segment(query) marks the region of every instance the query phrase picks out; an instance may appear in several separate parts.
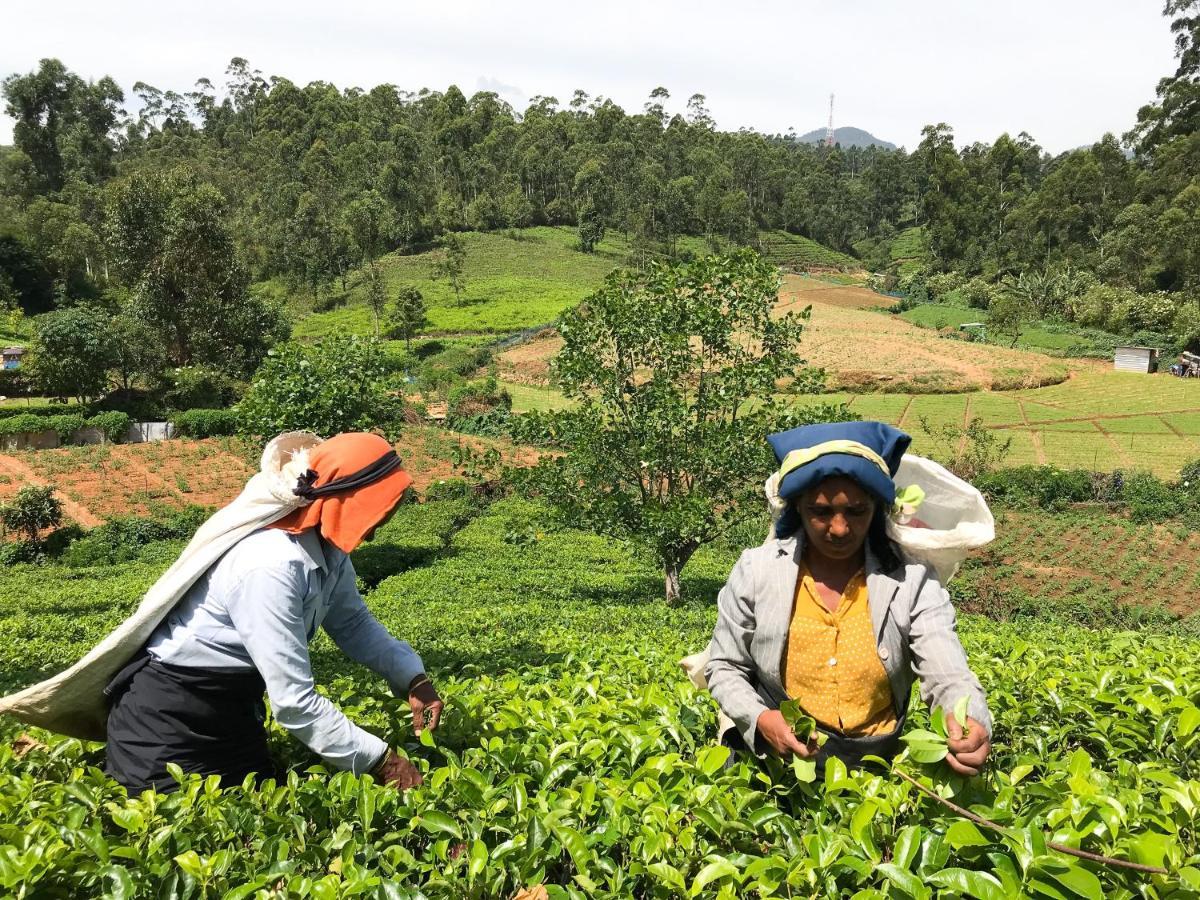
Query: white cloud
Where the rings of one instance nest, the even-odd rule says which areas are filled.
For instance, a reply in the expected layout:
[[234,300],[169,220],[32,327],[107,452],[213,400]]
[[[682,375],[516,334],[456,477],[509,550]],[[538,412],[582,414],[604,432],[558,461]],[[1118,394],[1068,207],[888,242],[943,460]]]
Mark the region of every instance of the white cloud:
[[[41,57],[54,56],[88,79],[110,74],[128,91],[139,78],[162,88],[187,89],[202,75],[219,83],[229,58],[242,55],[267,75],[366,87],[388,82],[406,89],[459,87],[494,90],[519,109],[529,95],[552,95],[566,104],[577,87],[639,110],[651,89],[661,84],[673,92],[669,107],[680,110],[692,92],[704,93],[720,128],[805,131],[825,124],[829,92],[837,93],[836,124],[857,126],[912,148],[924,123],[949,122],[961,141],[992,141],[999,133],[1026,130],[1049,150],[1058,151],[1093,141],[1105,131],[1124,132],[1161,77],[1173,69],[1171,36],[1158,4],[1111,0],[1012,0],[1004,5],[974,0],[919,0],[906,4],[880,0],[749,0],[737,6],[711,0],[574,4],[536,0],[512,4],[465,0],[452,4],[347,0],[341,4],[216,0],[200,5],[136,0],[103,3],[63,0],[52,4],[9,4],[0,36],[0,73],[31,71]],[[0,118],[0,141],[11,140],[11,120]]]

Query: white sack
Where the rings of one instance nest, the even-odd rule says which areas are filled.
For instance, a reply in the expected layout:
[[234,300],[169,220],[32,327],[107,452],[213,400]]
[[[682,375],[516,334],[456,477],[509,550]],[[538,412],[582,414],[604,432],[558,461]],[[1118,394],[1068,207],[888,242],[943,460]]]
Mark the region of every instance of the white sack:
[[906,453],[902,459],[894,481],[898,491],[915,484],[924,491],[925,497],[916,512],[916,517],[925,527],[900,524],[898,520],[889,516],[886,523],[887,534],[900,548],[907,561],[921,563],[934,571],[943,585],[947,585],[970,551],[989,544],[995,537],[994,519],[982,494],[975,488],[932,460]]
[[290,432],[273,439],[264,450],[261,467],[234,501],[216,513],[200,527],[175,563],[149,589],[134,612],[77,663],[53,677],[0,700],[0,714],[10,715],[25,723],[86,740],[105,740],[108,706],[102,690],[114,676],[143,646],[154,630],[199,578],[241,539],[279,519],[308,502],[292,494],[298,478],[308,467],[308,451],[322,440],[306,432]]

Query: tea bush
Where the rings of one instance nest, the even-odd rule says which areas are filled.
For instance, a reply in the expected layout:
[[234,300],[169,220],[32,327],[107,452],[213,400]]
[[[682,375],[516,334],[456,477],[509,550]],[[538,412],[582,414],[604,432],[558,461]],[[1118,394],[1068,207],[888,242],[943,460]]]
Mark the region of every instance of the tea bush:
[[213,409],[195,408],[172,415],[170,419],[176,430],[176,436],[183,437],[202,438],[237,434],[238,424],[238,414],[236,409]]
[[[501,500],[482,512],[425,563],[383,580],[367,599],[382,622],[419,648],[448,703],[435,747],[413,741],[406,705],[321,636],[312,651],[322,688],[356,720],[406,751],[427,774],[424,786],[403,795],[348,774],[331,775],[272,724],[272,746],[292,768],[280,782],[223,790],[192,776],[176,794],[129,797],[100,773],[101,747],[34,732],[43,746],[11,743],[21,730],[14,722],[0,725],[0,884],[6,897],[408,898],[564,898],[771,897],[942,898],[1190,897],[1200,891],[1196,829],[1200,811],[1200,643],[1189,638],[964,617],[960,628],[974,668],[987,688],[996,721],[992,761],[983,778],[962,784],[939,766],[900,761],[899,767],[1002,827],[998,832],[970,824],[887,771],[829,765],[822,783],[803,784],[783,765],[724,767],[728,751],[713,745],[716,707],[687,681],[675,661],[706,643],[716,615],[711,599],[737,556],[734,548],[704,547],[685,573],[683,606],[664,608],[657,571],[618,543],[573,529],[543,530],[545,510],[522,500]],[[128,611],[162,566],[140,563],[82,571],[18,566],[0,576],[0,680],[11,686],[66,665]],[[1096,865],[1050,850],[1047,840],[1170,870],[1166,876]],[[428,504],[412,514],[443,522],[464,507]],[[374,542],[403,539],[410,528],[398,518]],[[914,699],[909,727],[929,727],[927,711]]]

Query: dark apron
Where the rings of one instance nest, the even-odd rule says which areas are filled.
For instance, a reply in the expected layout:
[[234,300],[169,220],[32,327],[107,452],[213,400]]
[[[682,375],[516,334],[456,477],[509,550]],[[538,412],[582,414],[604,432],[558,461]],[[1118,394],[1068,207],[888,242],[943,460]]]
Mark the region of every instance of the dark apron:
[[[865,756],[875,756],[889,762],[899,753],[906,716],[906,711],[900,714],[895,729],[887,734],[866,736],[852,736],[841,734],[818,725],[818,730],[827,736],[825,744],[819,749],[816,760],[818,778],[823,778],[826,761],[833,757],[840,759],[848,769],[863,768]],[[748,752],[743,738],[736,728],[731,728],[722,735],[721,744],[733,750],[727,762],[727,767],[734,764],[739,753]],[[756,755],[772,754],[773,750],[757,735]]]
[[178,764],[185,774],[220,775],[222,786],[239,785],[248,774],[256,773],[260,779],[277,775],[267,750],[263,680],[257,671],[238,673],[165,664],[144,652],[124,667],[104,689],[110,705],[107,726],[106,773],[134,793],[151,788],[167,793],[180,786],[166,771],[169,763]]

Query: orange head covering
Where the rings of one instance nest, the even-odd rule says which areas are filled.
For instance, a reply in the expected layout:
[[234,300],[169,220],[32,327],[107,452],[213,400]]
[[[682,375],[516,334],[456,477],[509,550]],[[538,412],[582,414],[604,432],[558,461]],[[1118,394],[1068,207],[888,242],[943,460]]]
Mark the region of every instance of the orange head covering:
[[319,444],[310,451],[309,473],[301,478],[296,490],[299,496],[311,496],[313,502],[292,512],[271,526],[295,534],[319,526],[321,536],[345,552],[352,552],[374,528],[387,518],[413,480],[400,466],[400,462],[390,444],[382,437],[366,433],[342,433]]

